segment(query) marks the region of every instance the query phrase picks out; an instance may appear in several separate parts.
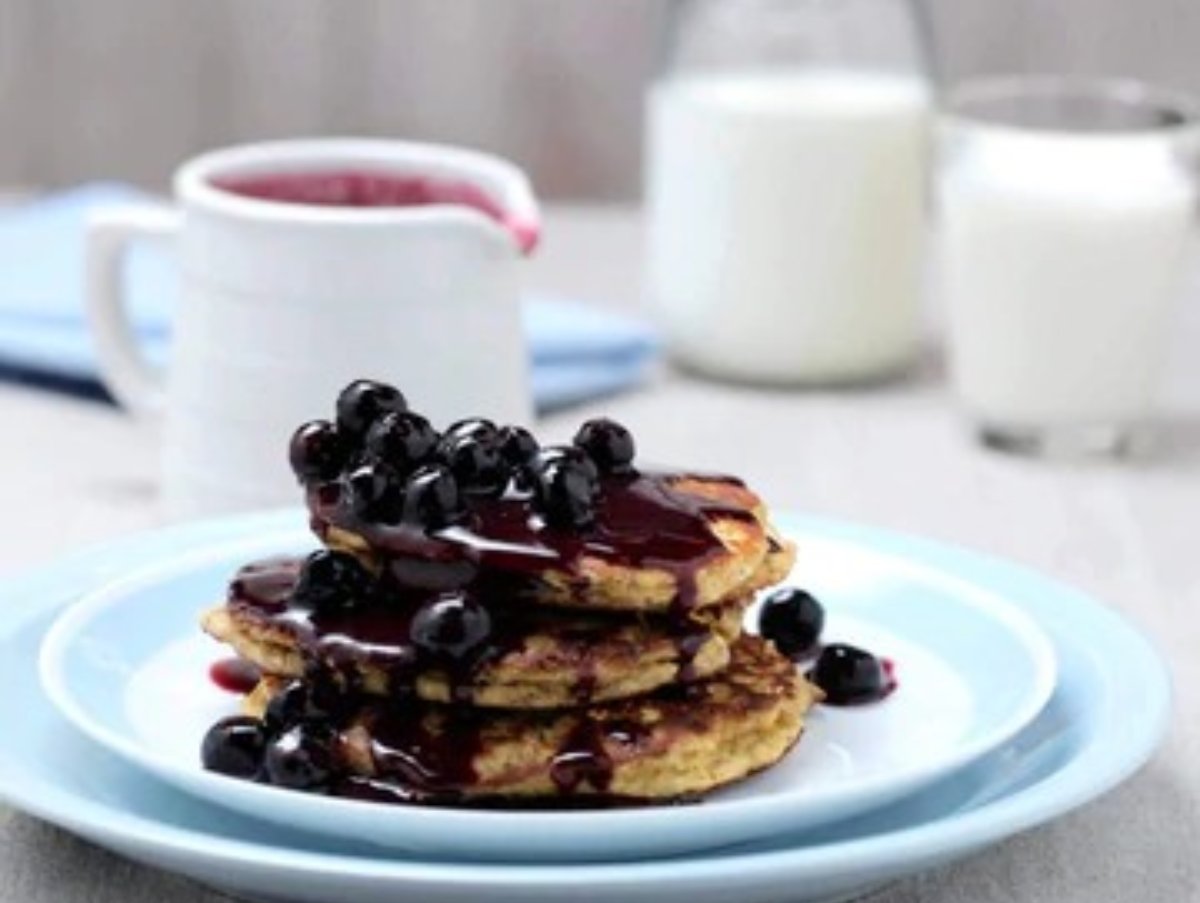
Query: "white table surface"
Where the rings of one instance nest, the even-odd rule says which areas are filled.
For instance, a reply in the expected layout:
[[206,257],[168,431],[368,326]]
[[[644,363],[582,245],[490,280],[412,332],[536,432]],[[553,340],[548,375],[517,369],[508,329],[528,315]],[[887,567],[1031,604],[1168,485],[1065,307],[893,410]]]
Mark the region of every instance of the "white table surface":
[[[1002,555],[1078,585],[1128,613],[1150,634],[1170,661],[1177,687],[1176,718],[1166,746],[1149,767],[1117,792],[1053,825],[1028,833],[956,866],[897,884],[874,898],[887,903],[1011,901],[1180,903],[1200,899],[1200,512],[1200,300],[1193,296],[1186,308],[1171,369],[1167,421],[1157,451],[1139,463],[1068,465],[1001,456],[977,448],[964,436],[933,358],[906,382],[860,391],[768,392],[704,383],[666,372],[641,391],[552,417],[541,429],[561,439],[583,418],[597,411],[609,412],[635,430],[642,453],[659,460],[730,470],[745,476],[776,507],[830,515],[916,532]],[[109,406],[0,383],[0,470],[8,515],[0,548],[0,574],[42,562],[84,544],[149,526],[155,521],[153,436]],[[0,808],[0,903],[108,903],[118,901],[212,901],[224,898],[189,883],[122,861],[32,819]],[[532,288],[636,310],[640,271],[640,231],[633,210],[559,207],[548,215],[547,243],[528,273]]]

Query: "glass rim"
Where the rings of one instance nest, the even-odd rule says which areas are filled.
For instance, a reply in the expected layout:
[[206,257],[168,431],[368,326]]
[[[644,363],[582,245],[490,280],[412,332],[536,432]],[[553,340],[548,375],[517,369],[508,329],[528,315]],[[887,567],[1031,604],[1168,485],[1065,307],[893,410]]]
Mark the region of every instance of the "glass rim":
[[1020,74],[975,77],[963,81],[943,92],[940,103],[942,116],[961,122],[1034,133],[1073,129],[1068,125],[1056,127],[1048,124],[1023,122],[1016,118],[993,113],[989,109],[1006,103],[1073,101],[1106,105],[1109,109],[1156,114],[1161,118],[1157,123],[1115,126],[1091,132],[1078,128],[1081,134],[1108,135],[1158,135],[1200,126],[1200,102],[1189,93],[1130,78],[1113,78],[1063,75]]

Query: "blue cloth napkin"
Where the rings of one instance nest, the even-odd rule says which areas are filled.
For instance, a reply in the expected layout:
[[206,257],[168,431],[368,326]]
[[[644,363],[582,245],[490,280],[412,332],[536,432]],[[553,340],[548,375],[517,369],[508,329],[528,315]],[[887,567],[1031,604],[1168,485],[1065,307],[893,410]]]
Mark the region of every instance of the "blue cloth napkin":
[[[90,211],[108,205],[155,200],[123,185],[99,183],[41,198],[0,214],[0,377],[103,396],[84,310],[83,287],[84,224]],[[658,351],[653,335],[641,322],[561,299],[527,298],[522,313],[532,355],[533,387],[537,408],[543,412],[621,391],[645,378]],[[178,286],[170,256],[148,244],[134,247],[128,259],[126,277],[131,315],[149,358],[164,363],[169,353],[171,318]]]

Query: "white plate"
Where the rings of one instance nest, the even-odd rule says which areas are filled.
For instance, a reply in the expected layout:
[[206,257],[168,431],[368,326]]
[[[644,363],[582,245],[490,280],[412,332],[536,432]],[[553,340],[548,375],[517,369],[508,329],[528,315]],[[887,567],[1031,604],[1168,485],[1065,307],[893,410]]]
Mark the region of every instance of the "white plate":
[[[66,605],[120,573],[212,541],[272,533],[288,520],[275,515],[231,518],[128,538],[0,583],[5,617],[0,620],[0,683],[11,691],[0,695],[0,722],[22,726],[0,734],[0,800],[125,855],[246,897],[280,900],[370,903],[473,903],[500,899],[536,903],[805,903],[860,894],[872,886],[956,859],[1085,804],[1127,778],[1144,763],[1162,740],[1170,709],[1169,683],[1162,659],[1126,621],[1090,597],[1012,565],[914,537],[826,520],[791,521],[804,535],[874,549],[1002,589],[1051,636],[1060,668],[1058,685],[1046,708],[1017,737],[914,797],[848,822],[798,834],[779,834],[747,847],[697,857],[588,865],[486,865],[353,853],[343,843],[233,815],[153,780],[81,735],[55,713],[39,686],[35,655],[53,617]],[[1100,839],[1077,865],[1085,872],[1111,855]]]
[[998,593],[956,575],[857,545],[800,535],[803,551],[798,581],[818,594],[829,612],[825,639],[859,644],[895,660],[900,688],[883,703],[850,709],[822,708],[812,714],[800,745],[773,770],[709,798],[700,809],[671,807],[587,812],[505,812],[389,806],[296,793],[222,777],[199,768],[199,740],[213,721],[236,710],[235,701],[208,683],[206,669],[224,650],[198,633],[197,612],[221,596],[230,574],[247,559],[305,549],[312,543],[303,533],[289,531],[157,562],[80,599],[54,626],[42,647],[41,674],[48,696],[66,717],[96,741],[179,787],[257,818],[337,837],[433,856],[512,861],[589,861],[673,854],[717,847],[843,819],[897,799],[964,765],[1010,738],[1038,714],[1054,688],[1055,660],[1050,642],[1032,621]]

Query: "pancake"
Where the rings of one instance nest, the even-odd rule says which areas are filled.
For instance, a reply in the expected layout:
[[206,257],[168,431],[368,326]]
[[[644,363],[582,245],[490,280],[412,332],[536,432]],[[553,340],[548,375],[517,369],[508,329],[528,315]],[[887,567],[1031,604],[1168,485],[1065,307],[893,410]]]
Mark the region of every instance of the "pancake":
[[795,565],[797,556],[797,548],[794,542],[779,535],[772,525],[768,534],[768,552],[762,563],[742,591],[748,593],[752,593],[775,586],[787,580]]
[[595,525],[565,532],[546,525],[532,514],[528,499],[507,497],[474,502],[468,522],[429,534],[407,528],[360,522],[339,502],[337,487],[308,495],[314,530],[329,548],[350,553],[376,573],[392,571],[403,584],[432,579],[465,582],[481,579],[539,604],[621,611],[666,612],[715,606],[772,582],[771,575],[789,570],[795,550],[775,537],[761,500],[738,480],[726,477],[650,473],[603,480]]
[[[805,714],[821,694],[804,680],[794,664],[757,637],[743,636],[733,645],[730,665],[719,677],[635,699],[555,713],[497,712],[422,704],[394,705],[367,702],[342,716],[332,747],[341,778],[333,788],[334,793],[388,801],[533,805],[554,805],[568,799],[660,802],[690,798],[744,778],[774,764],[799,740]],[[246,713],[260,718],[269,700],[285,682],[268,676],[246,700]]]
[[797,550],[774,530],[762,500],[735,477],[649,470],[637,462],[634,436],[611,418],[589,419],[566,446],[545,446],[522,428],[470,417],[437,431],[392,385],[357,379],[338,395],[334,419],[301,424],[288,443],[288,460],[305,493],[311,529],[325,546],[304,558],[275,558],[244,565],[230,582],[225,602],[202,615],[203,629],[244,658],[212,673],[220,685],[244,693],[243,671],[259,682],[244,702],[249,717],[222,718],[205,733],[199,753],[204,769],[292,789],[379,801],[474,806],[597,806],[689,800],[773,765],[798,741],[806,713],[821,695],[773,645],[741,631],[745,613],[756,592],[783,580],[793,568]]
[[[647,693],[674,682],[701,680],[721,671],[729,662],[729,645],[738,635],[749,598],[692,612],[680,619],[533,608],[513,612],[501,606],[491,610],[491,633],[474,656],[451,662],[416,658],[411,638],[412,610],[380,604],[334,616],[318,616],[285,602],[288,594],[287,576],[270,584],[279,595],[264,600],[234,593],[229,601],[206,612],[201,619],[204,630],[265,672],[299,679],[315,667],[346,675],[366,692],[382,696],[415,693],[421,700],[491,707],[545,709],[619,699]],[[280,561],[271,566],[295,574],[296,562]]]

